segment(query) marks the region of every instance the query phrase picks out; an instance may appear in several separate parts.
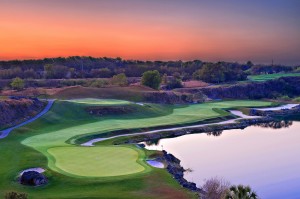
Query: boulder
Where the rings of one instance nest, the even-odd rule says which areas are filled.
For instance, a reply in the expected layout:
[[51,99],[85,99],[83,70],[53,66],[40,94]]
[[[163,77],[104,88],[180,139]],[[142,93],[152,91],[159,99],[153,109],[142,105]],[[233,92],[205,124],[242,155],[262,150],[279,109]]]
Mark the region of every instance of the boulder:
[[42,185],[47,184],[48,181],[46,177],[42,174],[38,172],[34,171],[28,171],[23,173],[20,178],[20,183],[24,185],[33,186],[38,186]]

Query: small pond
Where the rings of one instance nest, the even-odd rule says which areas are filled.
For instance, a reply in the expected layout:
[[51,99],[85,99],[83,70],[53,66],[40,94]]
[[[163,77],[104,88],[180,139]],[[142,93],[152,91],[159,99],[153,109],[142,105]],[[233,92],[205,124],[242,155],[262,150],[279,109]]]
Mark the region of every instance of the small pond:
[[185,174],[185,178],[196,183],[199,187],[203,184],[204,180],[216,176],[221,177],[229,181],[233,184],[239,184],[250,185],[258,194],[261,198],[272,199],[283,198],[296,199],[300,199],[300,123],[297,117],[297,121],[281,122],[249,127],[243,130],[230,130],[209,134],[194,134],[173,138],[161,139],[158,143],[147,146],[147,149],[165,150],[179,158],[183,167],[192,169],[193,171]]

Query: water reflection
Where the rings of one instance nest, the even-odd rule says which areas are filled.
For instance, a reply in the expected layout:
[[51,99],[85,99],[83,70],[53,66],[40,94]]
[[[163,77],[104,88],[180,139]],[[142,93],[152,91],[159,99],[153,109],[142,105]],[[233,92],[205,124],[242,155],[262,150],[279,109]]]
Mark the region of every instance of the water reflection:
[[[289,120],[278,120],[274,121],[266,123],[262,123],[253,125],[258,127],[265,128],[276,129],[287,128],[293,125],[293,121]],[[145,145],[150,146],[159,146],[160,144],[160,139],[154,139],[145,142]],[[223,131],[212,131],[214,132],[210,132],[204,133],[208,136],[214,137],[218,137],[222,135]],[[174,138],[177,136],[169,136],[162,139],[170,138]],[[197,134],[197,131],[196,133],[193,134]]]
[[286,128],[290,127],[293,123],[293,121],[289,121],[283,120],[281,121],[275,121],[267,123],[263,123],[254,125],[254,126],[258,126],[264,128],[268,128],[277,129]]
[[238,129],[209,133],[210,137],[203,133],[186,135],[174,138],[163,139],[155,142],[158,146],[152,145],[145,148],[159,150],[163,149],[173,154],[180,159],[184,168],[191,168],[194,172],[185,172],[185,179],[195,182],[199,186],[203,186],[204,180],[216,176],[221,176],[228,180],[233,184],[242,184],[249,185],[258,193],[261,198],[271,199],[283,198],[296,199],[300,199],[300,158],[300,147],[299,143],[300,137],[300,122],[283,120],[281,121],[273,122],[252,126],[242,130]]
[[215,136],[216,137],[221,136],[223,131],[213,131],[215,132],[211,132],[205,133],[209,136]]

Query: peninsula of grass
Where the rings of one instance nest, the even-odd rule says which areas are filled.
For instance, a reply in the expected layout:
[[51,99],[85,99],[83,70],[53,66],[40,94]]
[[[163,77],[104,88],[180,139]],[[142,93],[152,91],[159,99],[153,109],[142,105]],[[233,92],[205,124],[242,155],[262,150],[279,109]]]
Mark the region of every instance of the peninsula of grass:
[[[193,194],[181,187],[166,170],[157,169],[149,166],[145,163],[148,151],[129,145],[123,145],[117,146],[101,144],[95,147],[84,147],[72,144],[67,141],[83,135],[104,134],[108,132],[125,129],[148,128],[197,122],[228,115],[223,109],[242,107],[270,106],[272,102],[254,101],[224,101],[190,105],[168,105],[150,104],[140,105],[124,101],[115,101],[83,99],[75,101],[56,101],[51,110],[39,119],[34,122],[14,131],[6,138],[0,141],[1,154],[0,159],[0,196],[11,190],[28,193],[31,198],[79,198],[83,195],[87,198],[172,198],[180,196],[180,198],[194,198]],[[19,185],[15,179],[20,171],[31,167],[42,167],[47,169],[46,174],[49,179],[49,184],[43,187],[33,188]],[[89,114],[85,109],[89,106],[101,106],[106,105],[134,106],[136,111],[128,114],[101,117]]]
[[281,77],[285,77],[300,76],[300,73],[276,73],[274,74],[268,74],[258,75],[254,75],[248,76],[248,79],[252,81],[256,81],[258,82],[270,80],[277,79]]

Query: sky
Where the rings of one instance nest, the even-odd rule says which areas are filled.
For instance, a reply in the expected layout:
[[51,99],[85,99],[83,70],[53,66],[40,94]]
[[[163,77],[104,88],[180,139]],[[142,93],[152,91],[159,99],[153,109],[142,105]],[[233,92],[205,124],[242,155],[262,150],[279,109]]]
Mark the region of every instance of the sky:
[[0,0],[0,60],[23,59],[32,59],[48,57],[69,56],[121,57],[125,59],[158,60],[191,60],[198,59],[206,61],[233,61],[244,62],[250,60],[256,63],[268,63],[287,64],[291,65],[300,64],[300,0],[294,0],[170,0],[53,0],[49,1],[43,0]]

